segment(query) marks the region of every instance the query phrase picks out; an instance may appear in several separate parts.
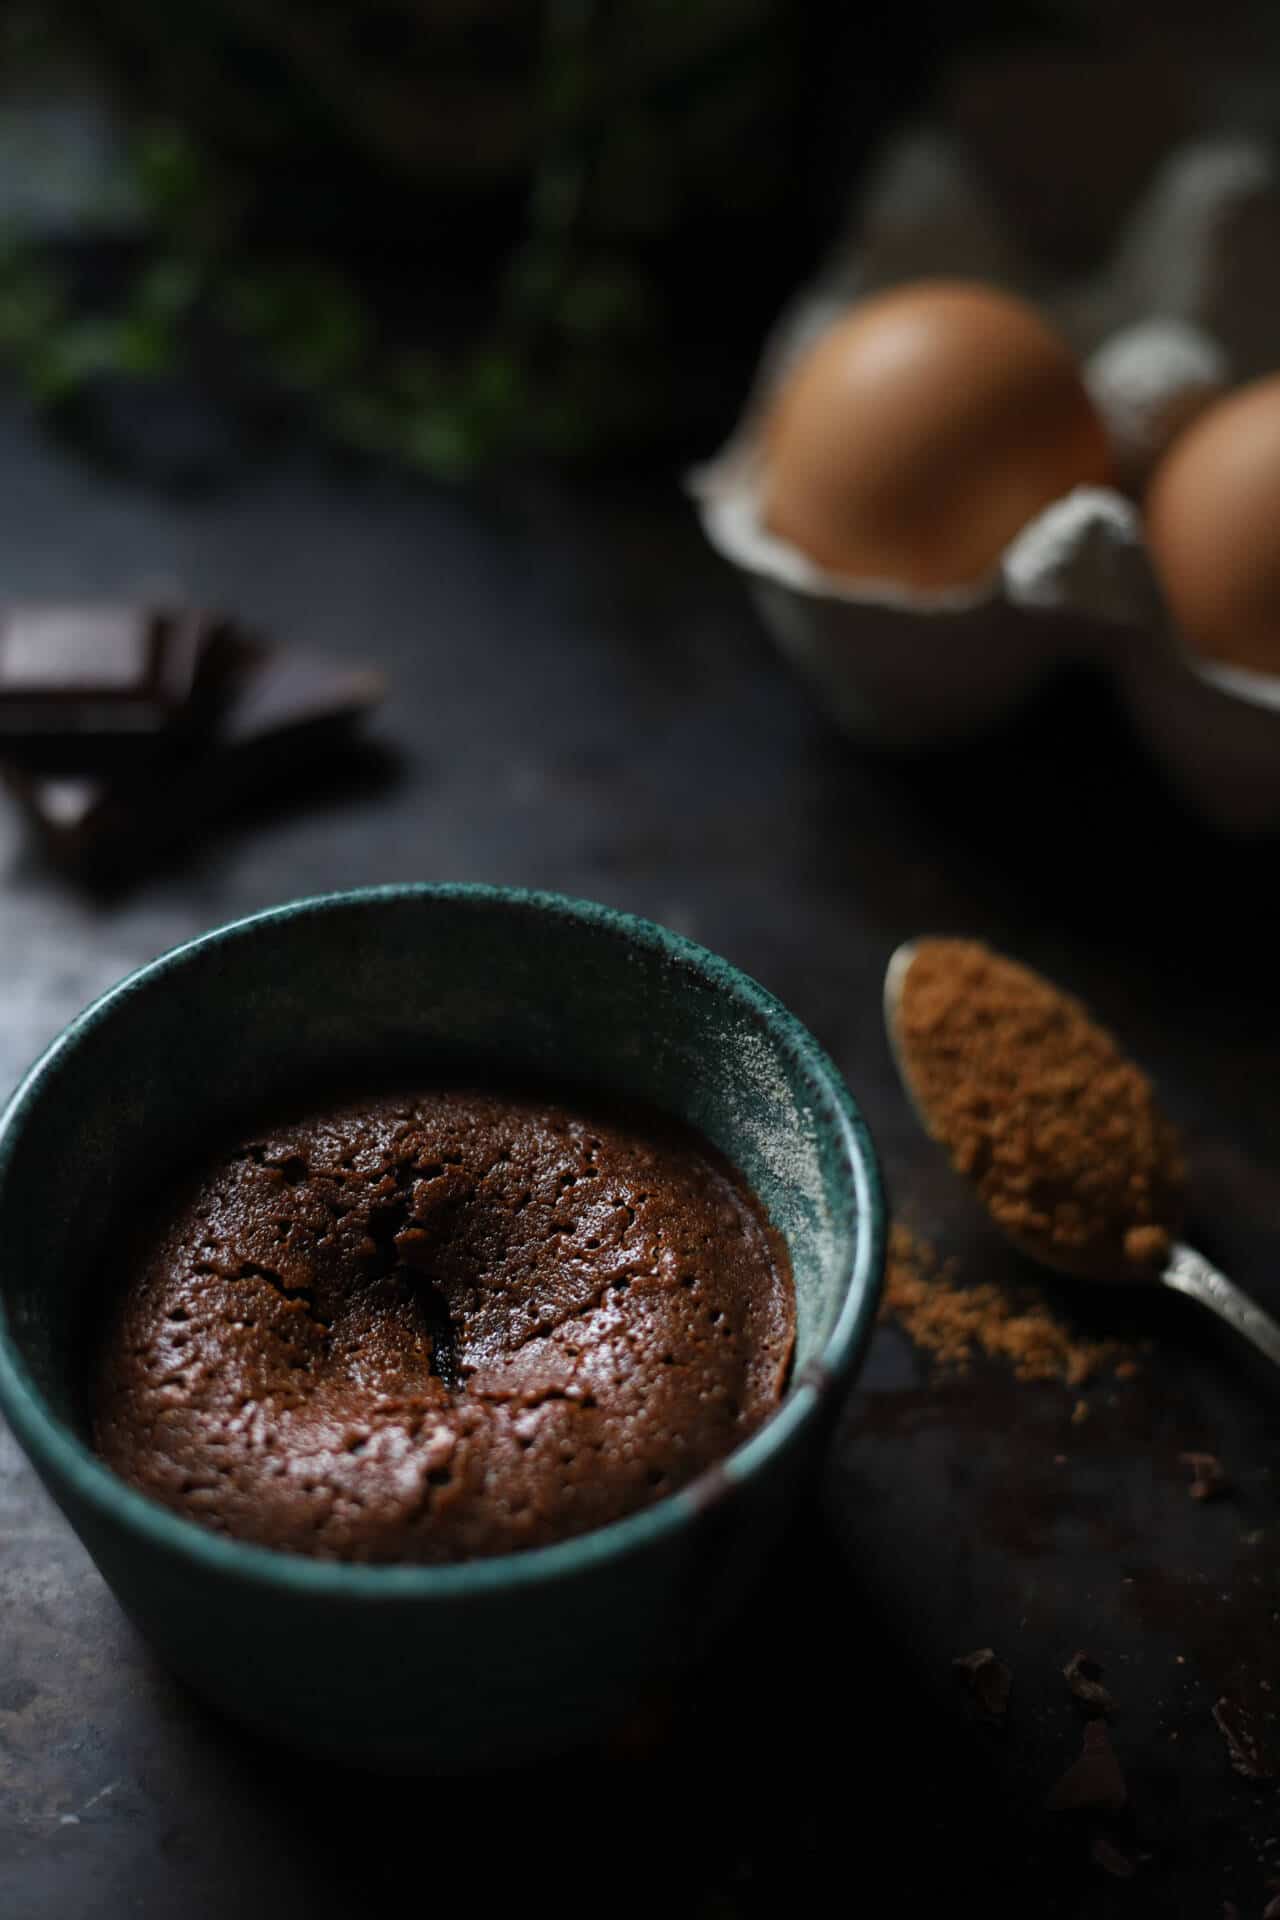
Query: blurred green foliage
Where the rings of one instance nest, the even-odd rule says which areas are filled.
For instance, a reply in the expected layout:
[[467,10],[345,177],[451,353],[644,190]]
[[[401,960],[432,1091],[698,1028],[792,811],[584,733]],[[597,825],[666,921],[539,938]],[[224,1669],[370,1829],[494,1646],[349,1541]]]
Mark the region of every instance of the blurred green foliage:
[[[132,131],[123,166],[142,225],[87,291],[75,250],[12,236],[0,247],[0,353],[42,405],[61,405],[104,376],[154,380],[228,348],[254,376],[300,399],[309,415],[341,441],[451,476],[506,453],[579,454],[653,437],[696,400],[700,371],[686,359],[683,275],[711,289],[699,347],[712,360],[737,286],[761,275],[742,234],[763,231],[788,201],[788,146],[797,90],[794,20],[785,0],[414,0],[298,5],[295,0],[187,0],[181,15],[129,0],[42,9],[115,83]],[[461,324],[437,329],[433,304],[475,228],[467,259],[482,290]],[[387,199],[392,242],[362,250],[362,225],[377,226]],[[728,256],[709,262],[704,235],[721,228]],[[505,195],[517,209],[513,220],[493,212]],[[693,233],[692,259],[681,262],[681,237]],[[416,233],[414,207],[430,209]]]

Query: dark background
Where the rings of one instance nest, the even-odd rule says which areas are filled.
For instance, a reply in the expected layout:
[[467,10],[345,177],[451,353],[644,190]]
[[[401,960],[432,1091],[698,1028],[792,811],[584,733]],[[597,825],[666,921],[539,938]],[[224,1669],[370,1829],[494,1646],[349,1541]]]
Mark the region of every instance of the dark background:
[[[659,292],[649,329],[628,333],[600,302],[582,355],[565,347],[563,292],[579,262],[576,228],[514,377],[491,371],[511,346],[500,286],[529,229],[527,186],[541,149],[516,139],[481,181],[439,156],[389,159],[376,112],[327,93],[247,8],[192,6],[179,21],[126,5],[39,19],[12,60],[6,137],[116,152],[163,120],[208,159],[177,201],[136,203],[114,226],[44,192],[5,255],[9,378],[0,409],[0,596],[129,593],[165,585],[232,607],[281,641],[385,664],[395,691],[366,751],[331,757],[104,898],[55,877],[9,812],[0,814],[0,1084],[7,1086],[80,1005],[141,961],[196,931],[296,894],[395,879],[469,879],[557,887],[652,915],[724,952],[785,999],[833,1052],[872,1124],[897,1212],[977,1279],[1025,1279],[919,1134],[896,1087],[879,1025],[879,983],[892,946],[921,930],[973,931],[1075,986],[1155,1073],[1193,1153],[1195,1239],[1273,1311],[1280,1311],[1273,843],[1222,840],[1181,809],[1098,684],[1067,679],[991,739],[919,762],[852,749],[774,657],[739,582],[706,550],[676,483],[681,459],[708,451],[731,421],[763,326],[819,252],[875,143],[910,107],[997,123],[968,58],[1046,44],[1130,76],[1195,46],[1210,79],[1262,34],[1245,10],[1168,8],[1147,42],[1100,40],[1102,12],[926,9],[860,23],[843,8],[748,9],[747,45],[789,48],[761,97],[770,166],[749,167],[753,116],[722,150],[741,154],[742,204],[719,220],[678,193],[644,242],[605,249]],[[1086,1330],[1155,1340],[1137,1379],[1092,1384],[1088,1422],[1071,1425],[1074,1391],[1019,1384],[994,1364],[942,1383],[894,1326],[883,1327],[842,1420],[824,1485],[732,1639],[677,1701],[659,1701],[616,1747],[522,1775],[460,1783],[368,1781],[254,1744],[212,1719],[155,1667],[6,1437],[0,1438],[0,1916],[96,1920],[342,1915],[432,1901],[567,1903],[732,1919],[792,1903],[923,1915],[969,1909],[1026,1916],[1260,1916],[1280,1867],[1275,1789],[1234,1775],[1210,1708],[1223,1695],[1250,1706],[1274,1741],[1279,1554],[1274,1385],[1264,1365],[1182,1301],[1052,1293]],[[1136,1869],[1121,1881],[1089,1861],[1089,1821],[1044,1812],[1043,1797],[1079,1747],[1081,1719],[1060,1670],[1079,1647],[1104,1662],[1131,1807],[1103,1828]],[[488,6],[486,34],[423,66],[452,98],[483,65],[519,100],[542,10]],[[990,1644],[1015,1676],[1007,1727],[980,1725],[950,1662]],[[1202,1446],[1223,1457],[1235,1492],[1196,1506],[1178,1454]],[[244,98],[252,75],[268,100],[309,107],[231,134],[217,88]],[[1097,243],[1073,196],[1041,187],[1063,259]],[[1117,89],[1147,130],[1127,151],[1134,182],[1159,152],[1152,85]],[[384,380],[406,340],[431,342],[406,439],[404,389]],[[635,379],[646,407],[594,410],[563,373],[586,358],[592,395]],[[732,61],[716,53],[674,88],[689,125]],[[192,269],[197,296],[166,302],[136,291],[156,264]],[[468,392],[479,337],[500,404],[450,404],[450,365]],[[230,325],[230,287],[268,289],[259,333]],[[333,276],[282,302],[299,250]],[[332,314],[353,291],[366,315],[358,354]],[[1034,152],[1029,106],[992,150]],[[250,213],[223,214],[221,184],[249,175]],[[557,408],[592,427],[574,446],[556,437]],[[379,64],[414,66],[384,25]],[[1011,66],[997,97],[1033,100]]]

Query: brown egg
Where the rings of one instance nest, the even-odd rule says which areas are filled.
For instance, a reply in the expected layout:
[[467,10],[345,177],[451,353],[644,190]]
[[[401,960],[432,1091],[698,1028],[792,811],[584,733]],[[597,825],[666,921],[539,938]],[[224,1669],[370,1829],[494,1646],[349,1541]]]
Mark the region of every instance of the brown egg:
[[970,584],[990,572],[1010,539],[1048,503],[1080,484],[1106,484],[1112,475],[1106,437],[1071,352],[1026,302],[978,284],[924,280],[867,299],[830,327],[785,381],[765,431],[763,515],[767,526],[832,571],[926,589]]
[[1280,374],[1252,382],[1214,404],[1177,438],[1154,474],[1145,500],[1149,551],[1176,622],[1190,644],[1208,656],[1259,671],[1280,673]]

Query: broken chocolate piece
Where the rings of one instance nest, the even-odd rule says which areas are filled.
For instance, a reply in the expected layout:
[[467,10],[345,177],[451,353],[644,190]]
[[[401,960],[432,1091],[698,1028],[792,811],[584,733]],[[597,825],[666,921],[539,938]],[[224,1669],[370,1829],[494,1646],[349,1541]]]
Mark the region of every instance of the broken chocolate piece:
[[1180,1462],[1191,1469],[1193,1477],[1189,1489],[1192,1498],[1198,1501],[1205,1501],[1230,1490],[1230,1482],[1217,1456],[1210,1453],[1197,1451],[1184,1451],[1179,1456]]
[[104,753],[137,755],[196,714],[198,693],[208,693],[226,624],[221,618],[198,610],[109,605],[23,605],[0,612],[0,749],[30,765],[77,764],[78,770],[101,763]]
[[1127,1790],[1123,1774],[1113,1751],[1105,1724],[1100,1720],[1092,1720],[1085,1725],[1081,1755],[1066,1770],[1046,1798],[1045,1805],[1049,1811],[1072,1811],[1088,1809],[1117,1811],[1127,1803]]
[[254,655],[245,654],[227,690],[217,724],[207,738],[192,742],[187,753],[115,777],[55,775],[9,764],[0,769],[51,858],[81,879],[105,882],[133,874],[151,859],[187,839],[220,814],[254,794],[292,777],[326,750],[336,748],[383,696],[382,674],[290,652],[261,649]]
[[1267,1781],[1274,1777],[1274,1770],[1249,1711],[1238,1703],[1224,1697],[1216,1702],[1212,1710],[1214,1719],[1227,1743],[1228,1755],[1232,1768],[1244,1778],[1257,1781]]
[[953,1660],[952,1665],[984,1717],[991,1722],[1001,1722],[1005,1717],[1011,1692],[1012,1672],[996,1658],[992,1648],[983,1648]]
[[1114,1711],[1114,1702],[1108,1690],[1101,1683],[1103,1668],[1084,1651],[1077,1651],[1063,1669],[1063,1673],[1074,1696],[1094,1712],[1105,1715]]
[[1131,1878],[1135,1871],[1135,1862],[1115,1847],[1105,1835],[1095,1832],[1090,1841],[1090,1858],[1100,1869],[1117,1878],[1126,1879]]

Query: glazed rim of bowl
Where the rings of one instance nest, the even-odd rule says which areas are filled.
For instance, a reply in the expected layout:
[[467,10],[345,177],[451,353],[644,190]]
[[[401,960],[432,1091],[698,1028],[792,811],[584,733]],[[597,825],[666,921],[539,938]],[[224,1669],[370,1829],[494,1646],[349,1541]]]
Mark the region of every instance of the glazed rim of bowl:
[[818,1353],[799,1369],[779,1406],[748,1440],[679,1491],[621,1520],[546,1547],[446,1565],[378,1565],[322,1560],[222,1537],[171,1511],[129,1486],[45,1405],[11,1334],[0,1294],[0,1410],[37,1460],[48,1461],[91,1507],[147,1537],[158,1548],[176,1551],[218,1573],[328,1597],[461,1596],[560,1578],[643,1547],[688,1525],[713,1501],[758,1473],[815,1414],[825,1393],[849,1376],[869,1337],[878,1303],[885,1234],[885,1210],[876,1158],[865,1124],[834,1064],[797,1018],[754,980],[708,949],[651,921],[594,903],[552,893],[485,885],[413,883],[353,890],[305,898],[247,916],[184,942],[132,972],[77,1015],[25,1074],[0,1116],[0,1180],[28,1108],[36,1104],[50,1070],[116,1003],[185,968],[198,953],[279,921],[411,899],[474,902],[535,914],[551,913],[679,962],[762,1024],[825,1093],[841,1129],[842,1143],[851,1173],[857,1229],[848,1286],[835,1323]]

